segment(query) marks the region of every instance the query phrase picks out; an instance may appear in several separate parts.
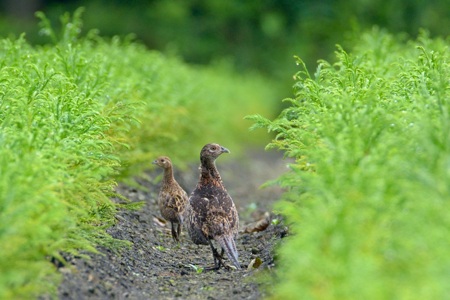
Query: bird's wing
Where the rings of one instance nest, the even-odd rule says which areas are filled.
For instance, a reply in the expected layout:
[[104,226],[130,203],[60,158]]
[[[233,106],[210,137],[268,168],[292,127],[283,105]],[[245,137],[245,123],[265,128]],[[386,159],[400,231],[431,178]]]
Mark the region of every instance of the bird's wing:
[[225,234],[229,233],[233,234],[237,231],[238,223],[238,219],[237,212],[233,203],[231,199],[228,194],[224,195],[219,195],[217,196],[215,195],[209,198],[209,206],[206,212],[205,219],[205,224],[207,225],[209,234],[213,236]]
[[177,212],[181,212],[184,211],[188,198],[186,192],[183,190],[177,190],[168,197],[166,204],[166,206],[173,209]]

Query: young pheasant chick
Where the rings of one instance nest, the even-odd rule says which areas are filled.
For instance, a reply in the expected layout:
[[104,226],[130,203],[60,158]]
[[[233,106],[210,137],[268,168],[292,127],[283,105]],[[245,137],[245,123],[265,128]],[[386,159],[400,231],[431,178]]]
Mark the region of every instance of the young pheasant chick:
[[[240,269],[240,264],[238,260],[238,254],[234,240],[238,232],[239,220],[237,211],[234,203],[224,186],[219,173],[215,165],[215,160],[223,153],[229,153],[229,150],[217,144],[207,144],[202,149],[200,154],[201,168],[201,174],[197,186],[190,196],[188,205],[186,209],[185,224],[190,237],[195,244],[199,244],[210,245],[214,259],[214,269],[218,269],[223,263],[223,253],[225,252],[230,260],[236,268]],[[222,249],[220,255],[212,243],[212,239],[216,241]]]
[[187,194],[174,178],[173,173],[173,167],[170,158],[166,156],[161,156],[152,162],[164,170],[161,189],[160,190],[158,198],[158,203],[161,215],[167,220],[171,222],[171,232],[174,240],[179,241],[181,230],[181,225],[183,222],[183,216],[188,200]]

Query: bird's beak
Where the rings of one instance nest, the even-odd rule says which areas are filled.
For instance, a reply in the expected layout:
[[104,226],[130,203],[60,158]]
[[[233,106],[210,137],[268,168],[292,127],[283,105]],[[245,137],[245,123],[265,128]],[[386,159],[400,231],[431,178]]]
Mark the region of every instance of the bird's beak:
[[157,160],[155,160],[151,163],[154,164],[158,163],[157,162]]
[[221,153],[230,153],[230,151],[226,148],[221,146]]

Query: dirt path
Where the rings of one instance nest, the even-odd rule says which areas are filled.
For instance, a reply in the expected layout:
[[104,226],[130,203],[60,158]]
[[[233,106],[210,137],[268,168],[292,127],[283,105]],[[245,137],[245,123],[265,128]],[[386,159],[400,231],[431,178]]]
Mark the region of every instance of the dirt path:
[[[70,257],[69,261],[76,269],[64,267],[60,269],[64,274],[64,279],[59,289],[59,299],[262,299],[265,290],[254,281],[254,274],[275,267],[273,256],[274,245],[287,234],[287,228],[281,223],[272,222],[264,231],[240,234],[237,240],[240,261],[244,267],[240,270],[196,271],[199,267],[212,266],[213,259],[209,246],[195,246],[183,230],[180,245],[172,241],[168,225],[161,224],[154,216],[159,216],[156,200],[159,189],[159,183],[155,184],[147,180],[140,179],[140,183],[147,188],[148,192],[122,185],[117,188],[119,192],[133,201],[146,201],[146,205],[139,211],[121,211],[117,217],[119,222],[107,231],[114,237],[131,241],[133,246],[119,254],[113,253],[107,249],[98,249],[105,255],[94,255],[90,261]],[[268,180],[275,178],[286,170],[286,163],[279,153],[256,151],[250,151],[245,160],[236,161],[230,157],[217,159],[217,166],[227,189],[234,200],[239,211],[241,228],[258,219],[267,211],[271,212],[271,207],[282,191],[275,186],[261,190],[259,186]],[[183,187],[190,193],[194,187],[198,178],[198,165],[194,165],[188,172],[174,174]],[[262,264],[258,269],[246,269],[254,258],[261,258]],[[162,172],[159,168],[149,173],[151,179]],[[271,213],[271,218],[279,218]]]

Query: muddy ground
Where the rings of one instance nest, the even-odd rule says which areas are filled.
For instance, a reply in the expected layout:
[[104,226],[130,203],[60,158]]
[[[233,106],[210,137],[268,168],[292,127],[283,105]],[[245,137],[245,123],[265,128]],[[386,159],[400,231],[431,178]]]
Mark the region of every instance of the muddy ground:
[[[255,275],[265,272],[272,272],[276,265],[274,258],[274,249],[289,232],[281,217],[273,213],[272,205],[280,196],[282,191],[279,187],[259,188],[261,184],[276,177],[286,171],[286,162],[280,153],[257,151],[246,152],[243,159],[233,158],[232,154],[218,158],[216,163],[228,192],[232,196],[239,211],[241,231],[248,227],[250,223],[260,220],[266,211],[270,213],[270,225],[263,231],[249,233],[241,232],[236,240],[242,266],[242,270],[233,270],[222,268],[216,271],[201,271],[201,267],[213,266],[213,258],[209,246],[196,245],[191,242],[186,232],[182,232],[181,243],[173,242],[170,233],[170,224],[165,224],[158,219],[159,213],[156,202],[160,184],[155,178],[162,173],[161,169],[149,170],[147,179],[137,179],[145,190],[120,184],[117,191],[132,201],[145,201],[143,208],[137,211],[120,211],[117,217],[118,223],[107,231],[115,238],[132,241],[131,248],[118,253],[102,248],[98,249],[103,255],[93,255],[91,260],[69,257],[70,267],[64,267],[60,269],[65,278],[59,288],[59,299],[263,299],[271,282],[257,283]],[[198,164],[194,164],[188,171],[182,172],[175,170],[175,177],[189,194],[195,186],[198,178]],[[248,267],[252,260],[263,262],[258,268]]]

